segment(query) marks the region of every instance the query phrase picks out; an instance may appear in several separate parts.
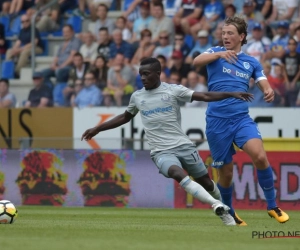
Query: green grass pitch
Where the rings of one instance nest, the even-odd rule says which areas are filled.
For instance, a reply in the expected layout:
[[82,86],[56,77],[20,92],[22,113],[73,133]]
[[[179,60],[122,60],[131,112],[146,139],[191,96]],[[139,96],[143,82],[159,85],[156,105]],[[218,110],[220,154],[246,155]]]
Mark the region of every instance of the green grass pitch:
[[70,250],[88,250],[92,249],[103,250],[175,250],[218,249],[227,250],[231,249],[246,250],[279,250],[300,249],[300,238],[252,239],[252,231],[281,231],[285,232],[292,231],[300,231],[300,215],[298,211],[289,212],[290,221],[284,224],[280,224],[269,217],[265,211],[238,211],[240,216],[249,224],[245,227],[231,226],[224,226],[219,218],[213,214],[212,210],[182,209],[152,209],[112,208],[70,208],[26,206],[18,207],[19,215],[15,223],[10,225],[0,225],[0,248],[4,250]]

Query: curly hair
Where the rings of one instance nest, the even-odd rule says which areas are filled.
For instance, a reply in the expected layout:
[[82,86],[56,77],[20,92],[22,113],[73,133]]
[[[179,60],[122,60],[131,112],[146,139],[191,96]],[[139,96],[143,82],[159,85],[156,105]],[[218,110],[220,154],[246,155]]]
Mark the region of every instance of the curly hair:
[[229,17],[225,19],[224,24],[225,25],[231,25],[235,26],[239,34],[244,34],[245,36],[243,40],[241,45],[247,44],[247,31],[248,25],[242,16],[240,16],[236,15],[238,16]]

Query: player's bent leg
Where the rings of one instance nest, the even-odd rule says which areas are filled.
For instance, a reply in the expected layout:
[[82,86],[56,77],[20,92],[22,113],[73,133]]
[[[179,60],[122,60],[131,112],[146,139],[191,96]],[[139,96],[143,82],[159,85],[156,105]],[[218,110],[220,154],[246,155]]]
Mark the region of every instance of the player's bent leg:
[[213,180],[212,181],[208,174],[206,174],[200,177],[196,178],[195,177],[195,181],[203,187],[211,196],[220,201],[222,201],[222,198],[219,190],[217,186]]
[[257,175],[258,181],[264,193],[267,203],[267,208],[269,216],[276,219],[278,222],[283,223],[289,220],[289,216],[277,206],[276,202],[276,198],[274,186],[273,172],[272,168],[269,163],[261,140],[257,138],[253,138],[245,143],[243,149],[251,158],[253,162],[257,169]]

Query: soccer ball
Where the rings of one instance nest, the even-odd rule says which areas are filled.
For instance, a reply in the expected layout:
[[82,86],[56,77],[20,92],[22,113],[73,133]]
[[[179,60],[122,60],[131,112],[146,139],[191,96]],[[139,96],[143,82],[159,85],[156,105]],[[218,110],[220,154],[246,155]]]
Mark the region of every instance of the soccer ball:
[[12,224],[16,219],[17,218],[18,212],[14,204],[7,200],[0,200],[0,224]]

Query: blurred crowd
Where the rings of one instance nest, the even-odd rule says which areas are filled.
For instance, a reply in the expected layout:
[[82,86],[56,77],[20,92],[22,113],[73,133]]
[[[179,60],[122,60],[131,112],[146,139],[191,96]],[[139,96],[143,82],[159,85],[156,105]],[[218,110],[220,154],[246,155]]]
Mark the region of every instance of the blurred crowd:
[[[192,63],[195,57],[213,46],[222,46],[222,26],[225,18],[236,15],[243,15],[248,24],[248,41],[241,50],[254,57],[262,63],[264,72],[276,94],[275,102],[265,104],[262,93],[251,79],[249,91],[256,96],[250,107],[295,107],[300,105],[300,0],[141,0],[124,0],[119,17],[112,19],[108,17],[108,13],[115,10],[115,0],[61,0],[38,16],[36,24],[35,40],[31,41],[31,16],[51,0],[0,0],[0,15],[8,17],[11,22],[16,18],[20,18],[22,27],[15,43],[11,44],[6,40],[4,24],[0,24],[0,53],[6,61],[13,61],[15,65],[14,77],[18,79],[22,68],[28,66],[32,45],[35,44],[35,54],[42,54],[44,49],[41,36],[60,31],[63,40],[56,54],[51,65],[47,68],[34,73],[32,77],[34,87],[30,92],[27,99],[19,100],[24,107],[70,106],[74,107],[111,106],[126,106],[132,93],[143,87],[138,70],[140,61],[146,57],[155,57],[162,63],[161,81],[173,84],[180,84],[197,91],[207,91],[207,75],[206,68],[195,68]],[[15,97],[9,90],[9,79],[0,79],[0,107],[13,107],[16,103]],[[76,33],[76,27],[61,21],[65,15],[71,15],[92,22],[95,29]],[[185,104],[189,107],[207,106],[202,101]]]

